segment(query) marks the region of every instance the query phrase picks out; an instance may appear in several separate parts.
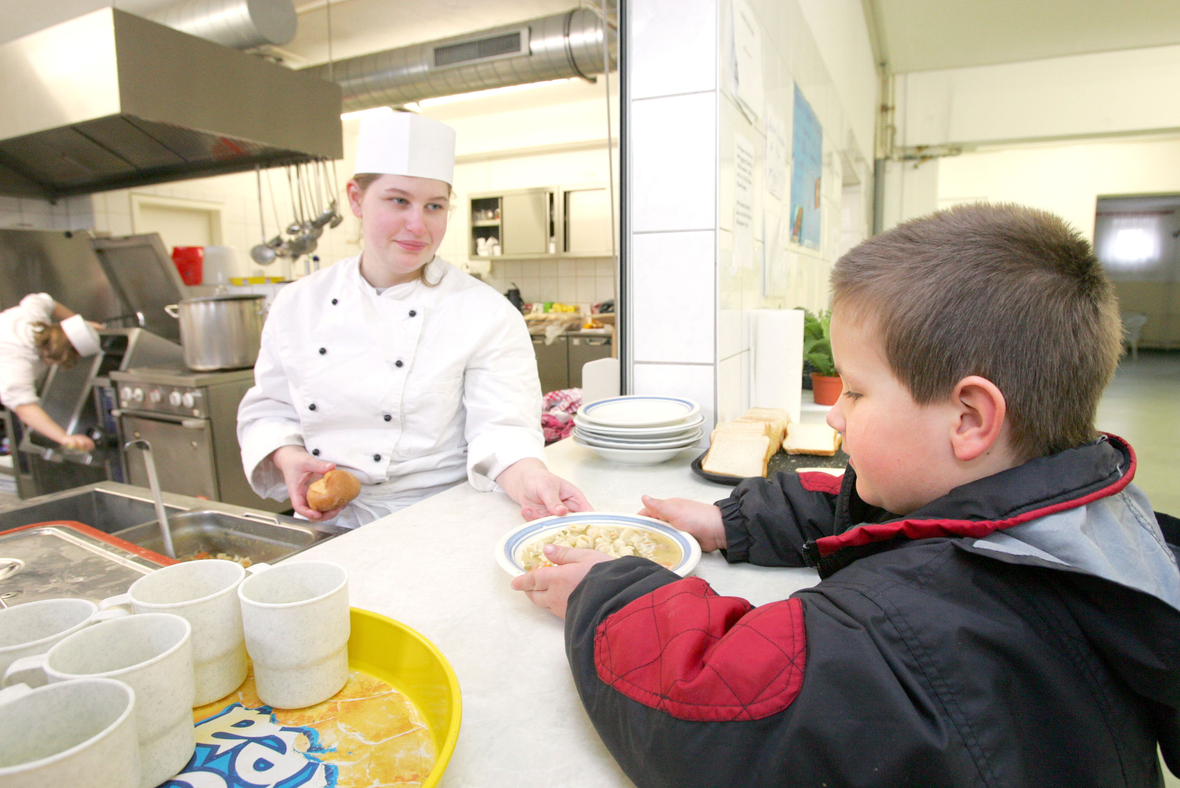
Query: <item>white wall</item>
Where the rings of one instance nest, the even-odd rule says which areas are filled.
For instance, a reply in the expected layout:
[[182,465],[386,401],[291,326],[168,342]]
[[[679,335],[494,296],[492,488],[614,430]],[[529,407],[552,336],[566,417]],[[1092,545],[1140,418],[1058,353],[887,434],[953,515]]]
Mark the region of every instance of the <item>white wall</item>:
[[1018,202],[1047,210],[1062,216],[1092,241],[1098,196],[1161,194],[1180,192],[1180,139],[1163,140],[1113,140],[1102,142],[1068,143],[1040,146],[983,151],[942,159],[937,168],[937,207],[945,207],[958,202],[980,200]]
[[1092,137],[1180,128],[1180,103],[1174,100],[1180,93],[1180,45],[1111,52],[988,66],[902,74],[897,76],[898,106],[901,145],[909,146]]
[[904,74],[895,78],[897,145],[913,153],[922,145],[961,146],[966,153],[925,161],[889,162],[886,177],[884,228],[953,203],[977,199],[1014,201],[1056,212],[1092,238],[1096,195],[1180,193],[1180,103],[1172,99],[1180,93],[1180,46],[1170,46],[1066,57],[1001,65]]
[[[876,78],[861,5],[855,0],[749,0],[760,34],[764,112],[751,121],[733,97],[732,0],[637,0],[630,5],[629,197],[629,299],[622,308],[632,316],[629,361],[632,392],[682,395],[700,403],[710,419],[732,418],[750,405],[750,310],[759,308],[824,307],[828,303],[827,272],[842,242],[841,222],[844,181],[862,184],[859,200],[871,195],[872,133],[876,107]],[[822,242],[818,251],[787,243],[785,232],[774,249],[765,249],[763,216],[787,212],[780,203],[789,201],[789,169],[783,201],[771,194],[763,173],[766,154],[766,107],[784,123],[789,158],[794,87],[798,82],[823,127]],[[738,265],[734,250],[735,152],[739,136],[755,148],[752,266]],[[860,219],[862,238],[868,214],[861,207],[846,213]]]

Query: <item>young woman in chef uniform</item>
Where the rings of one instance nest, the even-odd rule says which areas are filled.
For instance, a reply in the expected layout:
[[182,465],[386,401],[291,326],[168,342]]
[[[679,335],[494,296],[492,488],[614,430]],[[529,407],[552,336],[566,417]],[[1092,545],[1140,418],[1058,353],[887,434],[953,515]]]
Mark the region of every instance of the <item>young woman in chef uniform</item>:
[[[348,203],[363,227],[363,252],[282,288],[270,309],[255,370],[255,386],[248,391],[238,411],[238,435],[249,483],[260,496],[289,500],[299,515],[350,527],[362,525],[468,479],[477,490],[503,490],[520,505],[525,519],[590,509],[578,488],[549,472],[544,463],[540,386],[532,343],[521,314],[501,294],[435,255],[448,223],[456,135],[449,126],[411,112],[370,112],[361,120],[354,178],[347,184]],[[342,510],[320,513],[307,507],[307,486],[337,466],[354,474],[363,482],[360,496]]]
[[46,365],[59,364],[73,365],[82,357],[94,355],[100,351],[99,337],[94,325],[89,323],[46,293],[35,293],[24,296],[19,305],[0,312],[0,403],[14,412],[27,427],[55,441],[66,448],[86,452],[92,451],[96,446],[87,435],[69,434],[41,407],[36,388],[39,379],[46,370]]

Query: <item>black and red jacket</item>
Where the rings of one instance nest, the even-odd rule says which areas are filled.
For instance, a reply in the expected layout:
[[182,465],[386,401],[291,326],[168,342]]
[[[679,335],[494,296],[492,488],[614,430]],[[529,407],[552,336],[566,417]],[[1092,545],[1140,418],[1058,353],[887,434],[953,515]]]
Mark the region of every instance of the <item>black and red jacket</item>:
[[742,786],[1093,787],[1162,786],[1157,743],[1174,774],[1180,771],[1180,584],[1176,555],[1180,532],[1176,519],[1156,515],[1133,484],[1135,456],[1122,440],[1111,438],[1037,460],[961,487],[902,519],[867,505],[856,496],[854,475],[794,474],[745,481],[721,503],[730,560],[783,566],[816,565],[822,581],[781,601],[754,608],[745,600],[718,596],[701,578],[682,578],[643,559],[625,558],[596,565],[570,597],[566,625],[567,654],[585,709],[608,748],[637,786]]

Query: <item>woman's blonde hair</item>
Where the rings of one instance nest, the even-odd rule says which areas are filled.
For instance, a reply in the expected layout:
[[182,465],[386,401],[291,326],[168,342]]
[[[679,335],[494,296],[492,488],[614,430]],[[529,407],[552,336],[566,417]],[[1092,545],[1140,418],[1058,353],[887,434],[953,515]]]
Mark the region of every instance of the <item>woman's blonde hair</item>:
[[[352,181],[356,183],[363,196],[374,181],[381,177],[382,173],[361,173],[353,176]],[[428,287],[432,287],[436,286],[441,282],[441,278],[437,281],[432,282],[427,279],[426,274],[426,270],[429,266],[429,262],[420,268],[417,273],[418,278]],[[451,208],[453,210],[455,195],[452,189],[449,194],[449,198],[451,201]],[[363,239],[363,219],[362,222],[362,231],[359,240]]]
[[48,324],[40,322],[33,325],[35,348],[44,361],[49,364],[59,364],[65,367],[71,367],[80,360],[81,356],[71,342],[60,324]]

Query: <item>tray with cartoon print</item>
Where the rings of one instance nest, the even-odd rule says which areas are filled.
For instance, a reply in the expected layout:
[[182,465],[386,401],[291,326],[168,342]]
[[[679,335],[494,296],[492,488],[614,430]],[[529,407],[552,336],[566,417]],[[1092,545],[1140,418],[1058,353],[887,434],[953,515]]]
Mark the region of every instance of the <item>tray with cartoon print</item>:
[[197,739],[196,751],[187,768],[160,788],[203,788],[208,785],[240,786],[281,785],[285,788],[367,788],[379,786],[437,786],[457,742],[461,716],[461,698],[457,678],[446,659],[431,642],[405,625],[370,611],[351,608],[351,634],[348,645],[350,676],[344,688],[325,702],[302,709],[272,710],[256,696],[252,669],[244,684],[228,697],[193,710]]

